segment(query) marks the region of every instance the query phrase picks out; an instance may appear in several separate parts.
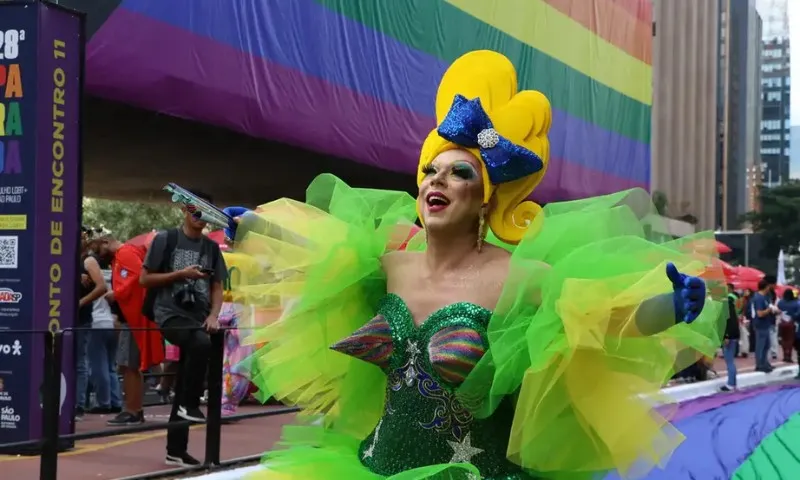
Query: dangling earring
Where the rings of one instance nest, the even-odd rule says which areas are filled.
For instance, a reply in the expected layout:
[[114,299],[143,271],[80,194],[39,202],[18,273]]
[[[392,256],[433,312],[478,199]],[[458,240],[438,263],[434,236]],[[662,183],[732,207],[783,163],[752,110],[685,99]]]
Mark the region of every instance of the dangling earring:
[[485,227],[485,221],[486,205],[484,204],[481,209],[479,217],[478,235],[477,244],[477,249],[479,253],[482,249],[482,248],[486,234]]

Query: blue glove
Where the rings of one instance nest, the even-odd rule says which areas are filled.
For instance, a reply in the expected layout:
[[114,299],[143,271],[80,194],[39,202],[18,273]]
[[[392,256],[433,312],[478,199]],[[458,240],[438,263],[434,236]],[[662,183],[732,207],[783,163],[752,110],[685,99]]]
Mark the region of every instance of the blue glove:
[[[223,209],[223,212],[232,218],[240,217],[246,214],[251,212],[251,210],[244,207],[238,206],[231,206]],[[229,223],[228,227],[224,229],[224,233],[227,239],[235,240],[237,224],[232,219]]]
[[705,304],[706,296],[706,286],[705,281],[698,277],[688,276],[679,272],[674,264],[670,262],[666,268],[666,275],[671,282],[673,287],[673,303],[676,323],[692,323],[700,314]]

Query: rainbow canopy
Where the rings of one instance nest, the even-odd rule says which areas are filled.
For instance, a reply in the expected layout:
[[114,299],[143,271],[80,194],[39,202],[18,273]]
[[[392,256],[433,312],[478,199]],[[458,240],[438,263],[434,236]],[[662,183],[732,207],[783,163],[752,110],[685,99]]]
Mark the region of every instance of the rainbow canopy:
[[507,55],[518,68],[520,88],[544,91],[554,105],[550,170],[537,193],[541,200],[568,199],[634,187],[649,187],[650,149],[652,9],[650,0],[244,0],[233,2],[229,0],[67,0],[60,3],[88,11],[91,37],[87,50],[87,88],[91,94],[177,116],[226,127],[254,136],[283,142],[394,171],[414,173],[420,143],[434,125],[434,99],[438,81],[450,62],[469,50],[492,49]]

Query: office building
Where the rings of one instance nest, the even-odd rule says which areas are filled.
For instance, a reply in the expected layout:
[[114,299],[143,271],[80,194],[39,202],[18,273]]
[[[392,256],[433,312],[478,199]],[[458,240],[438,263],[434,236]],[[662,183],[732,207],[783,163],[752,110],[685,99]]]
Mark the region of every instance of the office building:
[[716,228],[723,230],[739,229],[743,217],[752,207],[752,190],[748,188],[748,177],[752,174],[754,167],[760,164],[761,94],[760,93],[761,59],[760,44],[762,23],[755,6],[755,0],[719,0],[720,17],[718,34],[719,46],[717,98],[718,138],[716,181]]
[[759,163],[750,166],[746,169],[747,209],[748,212],[759,211],[760,207],[759,195],[763,186],[763,164]]
[[791,135],[790,110],[790,50],[787,0],[758,0],[757,7],[763,19],[761,80],[763,108],[761,122],[761,135],[762,183],[767,187],[778,185],[790,179]]
[[716,157],[718,131],[717,102],[720,0],[670,0],[653,2],[653,81],[651,190],[665,193],[669,204],[667,214],[672,217],[693,220],[697,229],[713,229],[718,225],[715,211]]
[[747,57],[749,78],[754,80],[749,85],[747,91],[747,105],[746,109],[747,123],[746,151],[747,153],[745,169],[745,200],[744,213],[751,212],[757,208],[763,168],[761,158],[761,145],[760,134],[762,126],[762,88],[759,80],[762,67],[762,50],[760,44],[760,39],[763,34],[763,22],[756,9],[756,14],[750,17],[749,29],[752,35],[748,36]]
[[761,155],[764,166],[762,180],[765,186],[775,186],[787,181],[790,177],[791,126],[790,121],[790,75],[789,56],[790,52],[788,39],[775,38],[762,42],[763,61],[761,70],[762,76],[761,81],[762,87],[763,111],[761,123]]

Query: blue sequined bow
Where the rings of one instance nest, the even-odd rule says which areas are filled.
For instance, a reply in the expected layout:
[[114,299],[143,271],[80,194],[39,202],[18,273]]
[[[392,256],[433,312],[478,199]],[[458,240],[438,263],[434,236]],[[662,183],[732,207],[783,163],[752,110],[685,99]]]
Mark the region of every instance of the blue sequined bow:
[[448,113],[437,129],[437,133],[443,138],[465,148],[479,148],[483,160],[491,183],[496,185],[516,180],[537,172],[543,168],[543,163],[541,157],[532,151],[517,145],[498,134],[482,106],[479,98],[469,100],[461,95],[456,95]]

